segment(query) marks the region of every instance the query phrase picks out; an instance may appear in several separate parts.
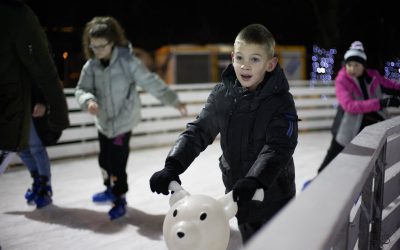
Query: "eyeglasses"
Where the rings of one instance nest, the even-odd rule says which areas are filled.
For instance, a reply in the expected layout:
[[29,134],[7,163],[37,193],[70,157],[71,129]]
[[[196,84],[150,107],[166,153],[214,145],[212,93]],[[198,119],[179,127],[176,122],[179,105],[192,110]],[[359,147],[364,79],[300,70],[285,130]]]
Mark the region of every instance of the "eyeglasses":
[[96,45],[90,44],[89,47],[90,49],[95,50],[101,50],[103,49],[111,43],[108,42],[102,45]]

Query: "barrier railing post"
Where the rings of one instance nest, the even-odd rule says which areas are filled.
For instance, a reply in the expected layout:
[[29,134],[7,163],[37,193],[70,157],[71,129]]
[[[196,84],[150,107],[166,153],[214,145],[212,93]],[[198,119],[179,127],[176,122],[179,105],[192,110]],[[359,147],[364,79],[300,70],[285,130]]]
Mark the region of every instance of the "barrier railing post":
[[347,250],[349,249],[348,244],[348,239],[350,223],[345,223],[345,224],[341,230],[336,240],[335,239],[336,244],[330,249],[334,250]]
[[384,186],[385,176],[386,154],[386,148],[387,144],[385,144],[382,149],[374,167],[374,179],[373,202],[373,208],[371,231],[370,244],[372,249],[376,250],[381,249],[381,236],[382,214],[383,206]]
[[370,225],[372,218],[372,199],[373,177],[373,173],[371,172],[363,188],[362,194],[360,221],[359,229],[360,227],[359,234],[358,249],[366,250],[370,250]]
[[384,175],[385,169],[386,148],[386,144],[382,149],[371,173],[363,189],[362,196],[360,223],[359,240],[358,245],[360,250],[377,250],[381,249],[381,224],[383,204]]

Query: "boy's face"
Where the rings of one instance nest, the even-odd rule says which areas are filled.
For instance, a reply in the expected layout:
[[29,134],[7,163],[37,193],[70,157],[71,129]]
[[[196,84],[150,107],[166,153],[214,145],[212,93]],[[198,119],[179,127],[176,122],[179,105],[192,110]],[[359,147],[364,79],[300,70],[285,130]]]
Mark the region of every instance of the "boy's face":
[[257,87],[263,80],[266,72],[270,72],[273,71],[277,63],[277,57],[269,58],[265,49],[262,45],[251,43],[247,43],[242,40],[236,40],[234,47],[234,52],[232,52],[232,61],[237,79],[238,79],[242,86],[247,88],[251,91],[254,91]]
[[356,78],[361,76],[362,75],[364,71],[364,67],[363,64],[360,63],[355,61],[350,61],[345,64],[345,65],[347,73],[351,76]]

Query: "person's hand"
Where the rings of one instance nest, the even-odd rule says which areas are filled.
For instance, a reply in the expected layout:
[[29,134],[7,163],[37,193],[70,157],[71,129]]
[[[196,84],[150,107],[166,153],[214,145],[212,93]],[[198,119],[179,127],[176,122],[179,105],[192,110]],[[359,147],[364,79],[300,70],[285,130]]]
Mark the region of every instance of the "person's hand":
[[187,116],[188,114],[187,108],[185,103],[182,103],[180,101],[176,107],[180,113],[182,117],[183,116]]
[[87,105],[88,111],[90,114],[95,115],[97,114],[99,110],[99,106],[98,106],[97,102],[93,101],[94,100],[89,100]]
[[176,181],[180,184],[182,183],[181,182],[179,178],[179,174],[171,167],[170,166],[166,166],[165,168],[159,171],[154,173],[151,177],[149,183],[150,181],[150,187],[152,192],[156,192],[158,194],[163,193],[161,194],[168,195],[169,191],[168,187],[171,181]]
[[236,202],[240,201],[241,202],[251,201],[257,189],[261,188],[262,186],[255,178],[251,178],[247,177],[237,181],[234,185],[232,190],[233,200]]
[[394,107],[399,107],[400,105],[400,97],[394,96],[392,96],[392,97],[380,99],[380,104],[381,108]]
[[40,103],[36,103],[38,104],[35,104],[33,110],[32,117],[36,118],[39,117],[43,117],[45,113],[46,109],[46,106]]

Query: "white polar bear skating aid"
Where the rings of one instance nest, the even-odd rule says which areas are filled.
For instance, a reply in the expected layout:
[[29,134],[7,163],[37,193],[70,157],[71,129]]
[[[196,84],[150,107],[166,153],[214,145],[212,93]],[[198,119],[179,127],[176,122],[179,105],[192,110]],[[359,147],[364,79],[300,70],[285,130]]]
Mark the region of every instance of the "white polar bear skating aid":
[[[238,208],[232,197],[232,191],[217,200],[213,198],[205,195],[191,195],[176,182],[174,181],[170,183],[169,188],[173,193],[170,198],[170,205],[171,207],[164,220],[163,229],[163,233],[165,241],[169,250],[226,250],[229,242],[230,231],[229,220],[235,216]],[[264,197],[263,189],[258,189],[252,199],[262,201]]]

